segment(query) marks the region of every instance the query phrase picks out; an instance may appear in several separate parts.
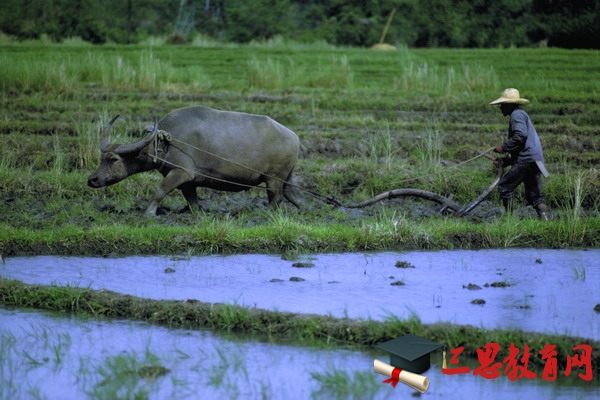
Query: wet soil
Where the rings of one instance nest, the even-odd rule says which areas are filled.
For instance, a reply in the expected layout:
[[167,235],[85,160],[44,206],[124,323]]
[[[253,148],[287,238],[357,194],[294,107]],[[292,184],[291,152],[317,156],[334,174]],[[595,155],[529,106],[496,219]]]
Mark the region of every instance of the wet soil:
[[[161,208],[159,215],[148,221],[144,215],[145,206],[150,201],[125,209],[117,209],[115,205],[119,201],[114,199],[115,203],[103,201],[86,216],[75,216],[58,222],[56,213],[46,208],[46,201],[39,201],[28,208],[34,216],[32,224],[27,224],[28,228],[35,230],[54,229],[61,226],[94,227],[98,214],[106,227],[116,223],[120,225],[129,224],[134,228],[148,223],[172,226],[190,227],[190,232],[173,237],[165,237],[163,241],[135,243],[117,239],[108,246],[104,239],[90,237],[85,240],[72,240],[46,242],[16,241],[9,239],[3,243],[0,253],[5,256],[32,255],[42,255],[46,254],[108,256],[116,254],[176,254],[199,246],[193,227],[198,225],[198,216],[183,207],[174,209]],[[332,207],[314,201],[300,211],[290,204],[285,204],[281,207],[296,220],[307,225],[316,222],[320,224],[330,222],[334,224],[347,223],[352,225],[361,224],[378,223],[378,217],[383,213],[390,215],[401,214],[416,221],[442,216],[452,217],[447,214],[439,214],[439,206],[430,202],[408,199],[395,199],[363,209],[338,208],[332,213]],[[258,200],[242,194],[232,195],[209,194],[203,201],[204,207],[203,215],[215,218],[236,219],[245,227],[265,225],[271,222],[270,210],[262,199]],[[456,233],[447,238],[448,242],[459,248],[485,248],[486,238],[475,232],[470,233]],[[491,221],[503,215],[503,210],[490,202],[485,202],[466,219],[476,222]],[[245,248],[243,242],[235,245],[235,253],[256,252],[253,247]],[[331,250],[344,251],[345,247],[338,247],[335,242],[321,245]],[[280,253],[286,250],[278,247],[264,247],[262,251]],[[533,210],[523,209],[524,218],[535,218]],[[317,251],[319,249],[307,247],[306,251]],[[12,207],[8,205],[3,208],[8,211]]]
[[[184,206],[184,199],[177,192],[170,201],[172,208],[162,205],[158,216],[148,219],[143,215],[150,198],[139,198],[135,204],[125,208],[118,197],[106,198],[97,197],[91,201],[83,200],[89,206],[84,215],[76,213],[71,216],[68,212],[69,206],[56,208],[54,200],[41,199],[34,202],[12,198],[0,207],[4,214],[0,218],[14,227],[51,231],[59,227],[92,228],[98,224],[109,226],[113,224],[129,225],[133,228],[156,224],[168,227],[181,227],[187,231],[174,237],[167,237],[159,241],[131,241],[115,238],[108,244],[106,240],[91,235],[84,240],[72,238],[47,242],[5,240],[0,251],[3,256],[36,255],[53,254],[102,256],[136,254],[177,254],[196,248],[203,251],[193,230],[198,224],[199,216]],[[412,198],[398,198],[384,201],[361,209],[335,207],[313,199],[307,199],[300,210],[285,201],[281,206],[284,214],[305,225],[326,223],[356,225],[380,224],[382,215],[388,219],[400,216],[408,221],[425,221],[432,218],[454,218],[453,213],[430,201]],[[267,205],[262,192],[229,193],[206,191],[202,201],[203,207],[202,216],[226,221],[232,219],[244,227],[266,225],[272,222],[272,211]],[[449,233],[441,243],[420,242],[407,247],[399,243],[399,248],[485,248],[489,246],[489,237],[475,229],[471,231]],[[504,209],[492,200],[487,200],[462,219],[474,224],[491,223],[504,216]],[[324,243],[314,248],[307,242],[303,244],[298,242],[299,251],[318,252],[325,248],[329,251],[348,251],[345,247],[335,243]],[[513,211],[519,220],[536,220],[537,216],[534,208],[522,206]],[[245,247],[244,243],[236,243],[235,250],[224,249],[224,252],[249,253],[257,252],[254,247]],[[261,252],[286,254],[286,248],[265,246]],[[522,237],[522,242],[542,243],[544,237]],[[588,241],[577,242],[574,246],[593,246],[593,234]],[[399,269],[411,266],[398,265]]]

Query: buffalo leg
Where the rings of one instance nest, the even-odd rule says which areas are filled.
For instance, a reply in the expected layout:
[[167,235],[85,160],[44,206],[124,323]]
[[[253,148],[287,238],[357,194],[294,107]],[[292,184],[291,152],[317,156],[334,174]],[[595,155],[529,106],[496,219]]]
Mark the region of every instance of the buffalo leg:
[[283,182],[276,180],[271,180],[266,182],[268,199],[268,203],[269,207],[273,208],[277,208],[279,204],[284,200],[283,191]]
[[195,211],[199,211],[202,209],[198,200],[197,189],[195,185],[191,184],[184,184],[180,189],[188,204],[190,209]]
[[159,205],[166,195],[176,188],[190,181],[191,179],[190,175],[186,172],[180,169],[172,169],[165,177],[155,191],[154,196],[145,213],[148,216],[155,216]]
[[298,198],[298,193],[296,189],[297,186],[295,178],[291,171],[288,176],[287,181],[283,185],[282,189],[284,198],[291,202],[296,208],[300,209],[300,202]]

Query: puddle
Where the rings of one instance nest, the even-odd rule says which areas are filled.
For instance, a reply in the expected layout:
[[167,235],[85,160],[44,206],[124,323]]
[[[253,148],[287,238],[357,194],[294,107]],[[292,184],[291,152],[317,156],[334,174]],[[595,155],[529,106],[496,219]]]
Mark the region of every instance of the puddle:
[[[195,256],[190,258],[154,257],[100,258],[42,256],[7,258],[4,265],[0,265],[0,276],[30,283],[67,285],[105,289],[152,299],[195,299],[206,302],[223,302],[281,311],[326,314],[341,317],[382,319],[390,315],[406,318],[416,315],[423,323],[446,322],[490,328],[517,328],[530,331],[600,339],[600,314],[593,310],[600,300],[600,249],[581,250],[503,249],[488,250],[322,254],[305,256],[299,260],[287,261],[272,255]],[[297,263],[305,264],[303,268],[292,267]]]
[[[373,373],[373,359],[387,361],[383,353],[342,350],[328,350],[271,344],[248,339],[241,340],[215,335],[210,332],[158,327],[143,323],[126,321],[101,321],[60,316],[56,314],[0,309],[0,398],[54,398],[69,399],[92,398],[135,398],[136,394],[146,394],[141,398],[158,399],[238,398],[325,399],[391,399],[406,398],[417,393],[401,383],[395,388],[381,382],[385,377]],[[539,379],[511,381],[505,376],[490,380],[471,375],[443,375],[440,370],[441,360],[432,359],[432,367],[425,374],[430,380],[429,389],[424,396],[435,399],[477,398],[490,400],[512,398],[545,399],[580,399],[599,398],[600,390],[597,380],[588,383],[572,375],[567,378],[560,375],[555,383]],[[159,372],[153,377],[142,374],[152,368]]]

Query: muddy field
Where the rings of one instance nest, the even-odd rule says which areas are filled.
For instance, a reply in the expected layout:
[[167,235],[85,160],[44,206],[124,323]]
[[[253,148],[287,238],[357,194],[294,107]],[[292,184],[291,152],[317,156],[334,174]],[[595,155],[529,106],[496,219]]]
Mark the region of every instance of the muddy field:
[[[471,248],[512,246],[565,247],[598,245],[600,184],[598,132],[600,108],[596,98],[598,52],[531,49],[463,50],[408,50],[378,52],[362,49],[229,48],[105,46],[14,45],[3,46],[0,62],[7,71],[1,87],[0,131],[5,145],[0,147],[0,255],[173,253],[344,251],[399,248]],[[149,219],[142,216],[161,178],[156,172],[136,175],[106,189],[91,189],[85,183],[99,161],[99,130],[116,114],[122,115],[111,131],[113,143],[131,143],[142,138],[144,127],[173,109],[197,104],[270,116],[299,135],[302,150],[294,173],[304,201],[301,211],[286,202],[278,212],[267,209],[264,187],[235,194],[199,188],[203,211],[190,213],[180,192],[170,193],[161,204],[158,217]],[[507,123],[497,108],[488,105],[505,87],[516,86],[533,104],[526,108],[542,138],[550,177],[544,181],[545,200],[552,210],[552,221],[544,227],[538,225],[533,211],[520,196],[514,217],[505,218],[496,191],[469,215],[456,222],[453,213],[434,202],[410,197],[387,200],[362,209],[334,206],[323,200],[332,198],[344,204],[360,202],[393,189],[417,189],[443,196],[463,206],[473,200],[494,181],[496,171],[481,153],[505,139]],[[531,64],[547,66],[536,73],[515,73]]]

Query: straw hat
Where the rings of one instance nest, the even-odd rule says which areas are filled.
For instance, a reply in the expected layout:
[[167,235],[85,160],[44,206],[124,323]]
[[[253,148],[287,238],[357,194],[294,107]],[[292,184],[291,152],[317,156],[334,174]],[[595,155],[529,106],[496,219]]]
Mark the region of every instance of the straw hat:
[[513,88],[509,88],[502,91],[501,97],[495,100],[490,103],[491,105],[500,104],[512,104],[525,105],[530,104],[529,100],[524,98],[520,98],[519,90]]

